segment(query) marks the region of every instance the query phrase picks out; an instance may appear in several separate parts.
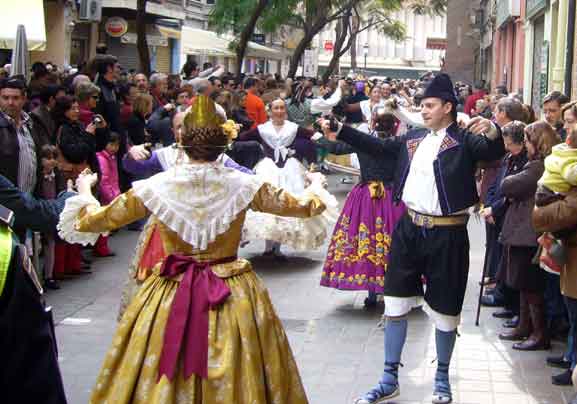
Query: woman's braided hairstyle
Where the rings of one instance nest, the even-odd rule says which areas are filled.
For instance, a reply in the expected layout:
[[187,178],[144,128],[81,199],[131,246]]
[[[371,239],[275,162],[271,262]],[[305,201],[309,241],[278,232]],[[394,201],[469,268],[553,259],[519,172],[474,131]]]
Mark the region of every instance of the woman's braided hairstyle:
[[229,143],[229,139],[222,126],[224,120],[216,114],[214,102],[207,97],[203,96],[199,96],[191,109],[187,114],[184,120],[180,146],[184,149],[189,158],[194,160],[209,161],[215,161],[227,148]]
[[181,144],[189,158],[195,160],[210,161],[214,161],[225,151],[228,146],[228,138],[221,127],[205,127],[203,128],[193,128],[184,132],[181,139]]

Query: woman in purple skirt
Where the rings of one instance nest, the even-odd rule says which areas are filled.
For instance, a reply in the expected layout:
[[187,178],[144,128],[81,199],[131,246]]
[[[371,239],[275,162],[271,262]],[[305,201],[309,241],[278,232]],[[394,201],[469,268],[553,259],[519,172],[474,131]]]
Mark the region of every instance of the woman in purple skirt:
[[[361,180],[352,190],[348,196],[332,236],[322,273],[321,285],[342,290],[368,290],[368,297],[365,301],[365,307],[376,306],[376,296],[383,292],[384,276],[387,266],[392,231],[398,220],[405,212],[404,203],[394,201],[392,191],[396,160],[394,156],[388,159],[376,160],[363,153],[358,152],[350,146],[339,142],[332,142],[324,139],[319,142],[332,154],[342,154],[357,153],[360,166]],[[371,133],[375,136],[384,137],[393,136],[396,126],[396,118],[391,114],[383,114],[376,111]]]

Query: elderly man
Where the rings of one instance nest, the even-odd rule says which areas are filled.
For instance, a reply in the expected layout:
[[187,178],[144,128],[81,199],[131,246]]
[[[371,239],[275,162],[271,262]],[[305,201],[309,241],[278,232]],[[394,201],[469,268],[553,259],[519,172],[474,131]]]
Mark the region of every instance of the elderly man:
[[[178,149],[168,146],[151,152],[147,150],[146,145],[137,145],[132,147],[124,158],[122,163],[125,170],[131,174],[143,177],[151,176],[158,173],[166,170],[176,164],[178,156]],[[179,136],[186,112],[175,112],[172,118],[172,131],[176,140],[179,141]],[[224,165],[228,167],[233,168],[246,173],[253,173],[250,169],[238,164],[231,158],[223,154]],[[253,149],[253,154],[258,153],[258,149]],[[255,143],[253,142],[239,142],[242,143]]]
[[166,95],[168,91],[168,75],[161,73],[153,73],[150,78],[150,93],[153,98],[153,111],[163,106],[167,103]]
[[[194,82],[193,88],[198,95],[202,95],[207,97],[212,98],[215,89],[211,81],[207,79],[199,79]],[[222,106],[215,102],[215,106],[217,114],[224,118],[226,121],[227,117],[226,112]]]
[[139,73],[134,76],[134,82],[138,91],[139,92],[143,94],[148,94],[149,90],[149,84],[148,79],[145,74],[141,73]]

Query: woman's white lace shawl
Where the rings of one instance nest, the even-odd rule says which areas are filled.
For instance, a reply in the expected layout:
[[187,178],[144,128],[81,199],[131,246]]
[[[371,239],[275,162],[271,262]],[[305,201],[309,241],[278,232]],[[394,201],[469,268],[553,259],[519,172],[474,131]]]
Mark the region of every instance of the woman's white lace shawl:
[[289,121],[285,121],[281,130],[277,133],[271,120],[263,124],[257,126],[261,138],[274,152],[274,162],[278,163],[280,159],[285,160],[289,154],[289,148],[293,143],[297,135],[298,125]]
[[88,206],[96,206],[100,207],[100,203],[91,195],[82,195],[78,194],[67,199],[63,210],[60,215],[59,222],[57,226],[59,237],[69,243],[74,244],[89,245],[94,245],[100,236],[100,233],[80,232],[75,229],[79,219],[79,215],[82,209]]
[[264,182],[256,176],[250,175],[231,168],[225,167],[222,162],[207,164],[186,164],[174,166],[166,171],[145,180],[134,182],[133,187],[134,193],[155,216],[186,242],[198,249],[206,249],[209,243],[213,242],[218,235],[225,233],[241,211],[247,208]]

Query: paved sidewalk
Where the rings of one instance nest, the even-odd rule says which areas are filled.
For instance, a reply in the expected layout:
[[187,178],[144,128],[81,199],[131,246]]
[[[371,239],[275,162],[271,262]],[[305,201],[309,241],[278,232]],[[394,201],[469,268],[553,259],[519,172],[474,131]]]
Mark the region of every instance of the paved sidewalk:
[[[309,252],[280,265],[258,257],[265,244],[253,243],[239,255],[253,258],[255,269],[264,280],[291,342],[311,404],[349,404],[359,394],[372,387],[379,377],[383,360],[383,330],[376,327],[383,307],[367,312],[363,307],[364,293],[342,292],[320,287],[319,282],[324,252]],[[559,371],[545,367],[545,358],[550,352],[521,353],[511,350],[511,344],[498,341],[499,322],[490,316],[491,309],[483,309],[480,328],[473,325],[484,249],[484,232],[479,222],[471,221],[471,272],[462,323],[451,368],[455,404],[531,404],[535,403],[566,404],[571,398],[574,390],[551,385],[549,377]],[[62,284],[62,290],[49,293],[48,300],[55,312],[61,366],[70,404],[86,403],[100,366],[114,333],[119,299],[137,234],[132,232],[121,232],[110,240],[117,257],[100,259],[93,264],[94,273]],[[401,370],[401,395],[395,403],[429,403],[435,368],[434,330],[423,311],[415,310],[410,315],[409,332]],[[331,190],[343,198],[350,187],[337,183],[331,176]],[[89,320],[88,324],[75,320],[62,322],[66,318]],[[559,352],[563,347],[557,342],[553,350]]]

